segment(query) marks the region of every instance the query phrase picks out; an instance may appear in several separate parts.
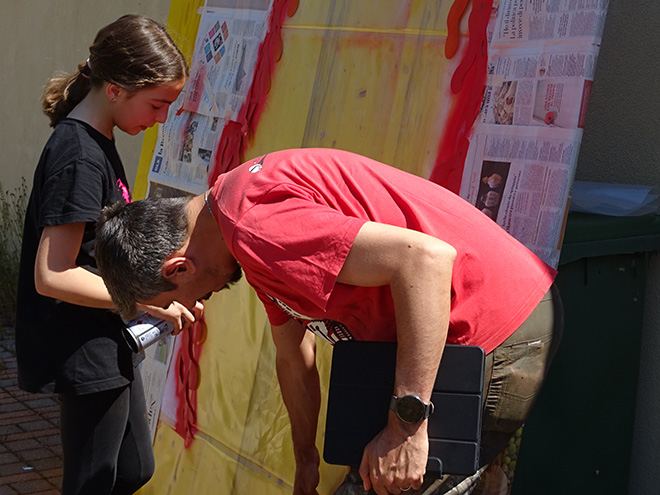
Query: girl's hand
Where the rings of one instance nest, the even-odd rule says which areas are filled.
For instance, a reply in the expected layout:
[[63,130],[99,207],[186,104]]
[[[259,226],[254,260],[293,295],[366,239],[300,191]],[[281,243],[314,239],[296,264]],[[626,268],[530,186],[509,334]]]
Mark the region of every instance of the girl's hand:
[[138,304],[139,309],[146,312],[155,317],[160,319],[167,320],[173,323],[174,327],[173,335],[177,335],[182,331],[188,329],[194,322],[200,320],[203,314],[204,308],[202,301],[197,301],[194,307],[190,309],[174,300],[167,309],[144,304]]

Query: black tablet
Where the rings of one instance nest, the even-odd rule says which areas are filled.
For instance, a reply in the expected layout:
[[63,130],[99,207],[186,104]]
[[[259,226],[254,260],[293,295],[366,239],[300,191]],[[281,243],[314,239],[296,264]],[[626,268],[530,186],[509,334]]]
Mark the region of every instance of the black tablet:
[[[386,425],[390,401],[394,385],[396,350],[396,343],[341,341],[334,345],[328,399],[324,452],[324,460],[331,464],[359,466],[364,447]],[[448,474],[472,475],[478,469],[481,428],[485,354],[482,348],[476,346],[446,345],[431,398],[435,409],[429,420],[429,461],[426,470]]]

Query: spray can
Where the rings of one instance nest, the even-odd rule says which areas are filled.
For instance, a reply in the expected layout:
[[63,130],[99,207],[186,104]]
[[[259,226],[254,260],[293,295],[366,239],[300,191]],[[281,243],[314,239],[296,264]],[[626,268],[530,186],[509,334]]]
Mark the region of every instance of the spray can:
[[138,353],[142,351],[147,347],[163,339],[174,331],[174,325],[169,321],[156,318],[146,313],[144,313],[134,320],[128,323],[123,330],[123,335],[126,341],[133,352]]

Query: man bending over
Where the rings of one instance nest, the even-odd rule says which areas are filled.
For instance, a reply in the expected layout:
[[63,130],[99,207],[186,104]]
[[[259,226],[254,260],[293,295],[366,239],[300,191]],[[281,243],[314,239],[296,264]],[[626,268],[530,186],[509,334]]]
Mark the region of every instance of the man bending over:
[[428,453],[427,417],[423,414],[412,418],[396,405],[405,397],[426,411],[445,343],[482,346],[487,355],[481,465],[489,464],[527,417],[558,344],[562,323],[561,303],[553,283],[555,272],[483,213],[459,197],[434,183],[359,155],[331,149],[296,149],[268,153],[220,176],[211,190],[190,199],[149,199],[106,209],[98,226],[96,254],[101,273],[117,307],[125,318],[135,315],[137,302],[167,307],[173,300],[188,306],[239,279],[242,271],[266,308],[277,353],[277,373],[285,405],[290,417],[296,463],[294,494],[317,494],[320,456],[315,441],[321,397],[315,358],[315,334],[332,344],[340,340],[393,341],[398,342],[393,406],[386,427],[366,446],[359,472],[364,488],[383,495],[422,487]]

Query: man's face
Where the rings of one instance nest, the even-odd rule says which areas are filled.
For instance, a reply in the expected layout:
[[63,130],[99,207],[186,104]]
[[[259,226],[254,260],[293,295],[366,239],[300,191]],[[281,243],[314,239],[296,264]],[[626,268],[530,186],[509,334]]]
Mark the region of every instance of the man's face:
[[196,302],[208,299],[214,293],[228,288],[242,278],[242,269],[237,262],[232,267],[233,271],[228,272],[224,270],[205,269],[200,275],[194,278],[192,282],[179,285],[176,289],[163,293],[148,301],[143,301],[143,303],[163,308],[167,308],[175,300],[190,310],[195,306]]

